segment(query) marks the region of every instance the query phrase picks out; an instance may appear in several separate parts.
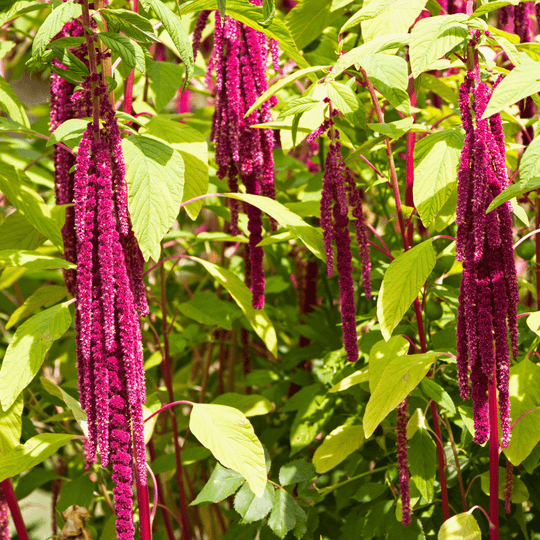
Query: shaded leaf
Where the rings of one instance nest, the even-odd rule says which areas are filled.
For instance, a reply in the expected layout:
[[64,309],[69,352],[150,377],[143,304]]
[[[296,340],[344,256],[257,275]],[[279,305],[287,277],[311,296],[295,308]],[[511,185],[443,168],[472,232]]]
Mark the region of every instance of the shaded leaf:
[[280,468],[279,475],[279,483],[284,486],[297,483],[311,480],[315,477],[316,473],[314,465],[308,462],[304,459],[298,459],[287,463]]
[[265,518],[272,509],[274,497],[274,488],[272,484],[268,482],[262,496],[257,498],[246,482],[237,493],[234,499],[234,508],[242,517],[242,523],[248,523]]
[[325,438],[321,446],[318,447],[313,457],[313,463],[315,466],[317,473],[322,474],[329,471],[341,463],[351,454],[361,447],[364,442],[364,432],[362,426],[358,425],[343,425],[335,429],[329,434]]

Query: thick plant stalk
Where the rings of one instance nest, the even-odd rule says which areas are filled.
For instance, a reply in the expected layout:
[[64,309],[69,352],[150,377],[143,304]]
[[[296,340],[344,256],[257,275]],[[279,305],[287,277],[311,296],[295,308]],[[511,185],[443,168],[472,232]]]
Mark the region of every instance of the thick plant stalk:
[[490,466],[490,494],[489,498],[490,514],[490,518],[492,525],[490,528],[490,540],[499,540],[499,437],[498,418],[497,395],[497,385],[495,373],[492,378],[492,382],[489,389],[489,409],[490,429],[489,444]]
[[19,540],[30,540],[18,503],[16,496],[9,478],[0,483],[0,488],[3,492],[12,517]]

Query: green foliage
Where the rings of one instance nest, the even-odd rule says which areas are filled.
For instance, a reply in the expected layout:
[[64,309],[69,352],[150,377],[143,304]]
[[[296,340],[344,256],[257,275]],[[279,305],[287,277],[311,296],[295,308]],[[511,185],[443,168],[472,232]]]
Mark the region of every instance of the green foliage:
[[466,512],[465,513],[457,514],[446,520],[440,529],[438,535],[438,540],[481,540],[482,537],[480,529],[474,517],[470,513]]

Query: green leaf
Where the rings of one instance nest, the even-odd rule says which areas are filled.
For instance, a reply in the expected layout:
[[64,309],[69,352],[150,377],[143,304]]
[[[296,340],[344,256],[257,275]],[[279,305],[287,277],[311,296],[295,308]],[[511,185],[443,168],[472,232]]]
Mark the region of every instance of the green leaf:
[[[227,0],[226,9],[227,15],[273,39],[277,40],[282,51],[290,58],[295,61],[300,68],[307,68],[309,65],[302,55],[299,54],[297,45],[285,23],[275,16],[267,26],[263,26],[257,22],[263,20],[264,15],[262,7],[256,6],[245,0]],[[180,11],[180,16],[190,12],[211,9],[217,9],[218,5],[218,0],[195,0],[183,5]],[[312,78],[313,82],[317,80]]]
[[375,390],[383,373],[390,361],[397,357],[406,355],[410,345],[407,339],[401,336],[393,336],[388,341],[382,340],[374,344],[370,350],[369,357],[369,385],[370,391],[372,394]]
[[83,7],[79,4],[71,1],[67,1],[62,3],[55,8],[51,12],[42,23],[39,27],[32,44],[32,56],[36,57],[41,55],[53,37],[61,31],[66,22],[81,16]]
[[432,134],[418,141],[414,150],[414,177],[413,196],[415,205],[425,227],[429,225],[442,208],[449,198],[457,183],[457,170],[464,141],[464,137],[461,129],[450,129]]
[[362,64],[365,58],[384,51],[403,47],[409,43],[409,34],[404,33],[402,34],[395,34],[379,36],[370,41],[352,49],[346,53],[339,57],[331,72],[327,75],[326,80],[329,82],[337,77],[351,66],[355,65],[358,69]]
[[416,78],[430,67],[432,63],[440,58],[463,42],[468,37],[468,28],[463,22],[467,20],[467,16],[463,13],[452,15],[443,15],[421,19],[416,23],[411,32],[410,45],[410,56],[412,75]]
[[9,215],[0,226],[0,250],[16,249],[33,250],[40,246],[45,241],[45,237],[38,232],[21,212],[17,211]]
[[364,367],[364,368],[346,377],[329,389],[328,393],[334,393],[338,392],[343,391],[351,387],[369,380],[369,374],[368,367]]
[[214,469],[208,481],[191,505],[210,503],[217,503],[233,494],[245,481],[244,477],[235,471],[223,467],[218,463]]
[[376,89],[398,110],[408,115],[411,113],[410,99],[407,91],[408,83],[408,66],[406,61],[402,57],[380,53],[364,57],[360,62],[368,77]]
[[87,508],[94,498],[94,483],[88,476],[84,475],[64,483],[60,492],[60,497],[56,509],[60,512],[62,512],[72,505],[81,506]]
[[248,117],[251,113],[262,105],[267,100],[289,84],[301,78],[318,71],[323,71],[327,69],[327,66],[314,66],[312,67],[306,68],[293,73],[279,80],[260,96],[247,111],[244,117]]
[[243,282],[236,274],[229,270],[199,258],[192,257],[192,259],[202,264],[211,275],[229,292],[248,320],[253,329],[265,344],[268,350],[277,358],[277,338],[275,330],[270,320],[264,310],[256,310],[252,308],[252,297],[251,292]]
[[[184,69],[182,65],[177,64],[170,62],[164,62],[148,61],[148,70],[149,86],[154,95],[154,105],[157,112],[162,111],[176,95],[180,86],[182,86],[182,82],[184,74]],[[166,121],[176,125],[178,123],[156,117],[148,123],[155,124],[154,120],[158,120],[161,123]],[[155,136],[159,136],[158,133],[151,133]]]
[[115,33],[121,31],[130,37],[140,42],[159,42],[155,35],[152,25],[149,21],[137,13],[126,9],[113,9],[107,7],[99,9],[99,13],[107,20],[109,30],[114,29]]
[[4,78],[0,77],[0,110],[4,112],[11,117],[12,120],[28,128],[30,127],[30,123],[26,114],[25,109],[21,102],[9,84]]
[[298,505],[290,495],[284,490],[279,489],[275,492],[273,507],[270,515],[268,519],[268,525],[279,538],[284,539],[289,531],[296,527],[298,522],[304,522],[306,518],[304,511]]
[[18,122],[10,120],[4,117],[0,117],[0,132],[4,132],[21,133],[33,137],[39,133],[30,128]]
[[232,317],[233,313],[231,309],[232,304],[218,299],[215,294],[207,291],[197,295],[187,302],[181,303],[178,307],[179,311],[184,315],[195,320],[201,324],[214,326],[217,325],[228,330],[232,330]]
[[385,34],[399,33],[406,32],[418,17],[425,6],[427,0],[369,0],[365,0],[362,9],[372,10],[371,13],[377,12],[377,15],[366,18],[361,23],[362,36],[365,41],[369,41],[375,37]]
[[364,414],[363,425],[366,438],[370,437],[378,426],[390,412],[396,408],[420,382],[424,378],[435,359],[437,353],[429,353],[399,356],[391,360],[385,368],[369,400]]
[[527,97],[540,91],[540,63],[532,61],[523,63],[513,68],[507,76],[497,86],[492,94],[482,118],[488,118],[493,115],[502,111],[511,105]]
[[76,265],[66,260],[45,255],[36,251],[11,249],[0,251],[0,267],[23,267],[31,269],[51,269],[60,268],[71,269],[76,268]]
[[393,260],[385,273],[377,302],[377,315],[383,336],[387,341],[395,328],[400,322],[406,312],[417,296],[434,267],[436,262],[436,255],[430,239],[412,248]]
[[171,38],[186,68],[186,78],[184,84],[184,89],[193,76],[194,70],[193,50],[191,40],[188,35],[178,16],[173,13],[164,3],[159,0],[141,0],[144,7],[147,8],[151,7]]
[[498,1],[491,1],[482,5],[475,10],[472,15],[471,18],[479,17],[497,9],[510,5],[514,5],[514,6],[519,4],[519,0],[500,0]]
[[258,22],[263,26],[267,26],[271,21],[275,14],[275,0],[263,0],[263,21]]
[[293,213],[280,203],[267,197],[246,194],[234,193],[229,193],[224,196],[246,202],[258,208],[276,220],[281,226],[286,228],[293,232],[315,256],[322,260],[325,260],[324,249],[324,244],[321,230],[309,225],[296,214]]
[[26,474],[20,477],[15,490],[15,494],[19,502],[20,501],[29,495],[36,489],[47,483],[61,477],[53,472],[53,471],[41,468],[35,468],[31,474]]
[[0,460],[8,452],[18,445],[20,441],[22,429],[22,414],[24,405],[22,393],[11,406],[5,412],[0,408]]
[[439,530],[437,538],[439,540],[482,540],[482,535],[479,526],[472,514],[467,512],[455,515],[445,521]]
[[[513,475],[512,486],[511,503],[520,504],[529,500],[530,495],[526,486],[516,475]],[[505,468],[499,466],[499,491],[498,495],[500,500],[505,500]],[[490,494],[490,472],[486,471],[480,475],[481,483],[481,487],[485,494],[489,496]]]
[[297,459],[286,464],[281,467],[279,473],[279,483],[284,486],[312,480],[316,475],[315,466],[304,459]]
[[256,497],[246,482],[236,494],[234,501],[234,508],[243,518],[241,523],[249,523],[260,520],[265,518],[272,509],[275,491],[273,485],[268,482],[264,491],[261,497]]
[[243,476],[256,496],[260,497],[264,494],[267,481],[264,452],[261,444],[255,434],[252,426],[243,413],[231,407],[209,404],[193,404],[189,425],[192,433],[200,442],[212,452],[214,456],[221,464],[238,472]]
[[313,462],[317,473],[322,474],[329,471],[341,463],[351,454],[361,447],[364,442],[364,432],[362,426],[358,425],[344,425],[335,429],[329,434],[325,438],[321,446],[318,447],[313,456]]
[[97,35],[104,45],[114,52],[131,68],[135,68],[143,74],[146,74],[145,57],[143,50],[140,45],[128,37],[119,33],[105,32],[99,32]]
[[343,10],[331,11],[331,0],[300,0],[287,15],[285,21],[297,46],[301,49],[303,49],[322,34],[325,28],[332,25],[342,14]]
[[[533,409],[540,407],[540,366],[526,358],[510,368],[509,390],[510,394],[511,422],[515,422],[518,418]],[[540,411],[534,411],[524,416],[520,419],[512,430],[512,434],[508,448],[504,448],[503,452],[514,466],[520,465],[540,441]]]
[[[184,187],[182,203],[207,193],[209,184],[208,159],[208,145],[204,136],[192,127],[156,116],[144,126],[143,132],[163,140],[182,155],[185,167],[184,178]],[[200,200],[189,204],[184,208],[192,220],[196,220],[204,201]]]
[[182,156],[170,146],[159,140],[151,137],[137,135],[122,139],[122,146],[126,167],[126,180],[128,187],[130,215],[134,232],[146,261],[159,246],[162,239],[177,217],[182,199],[184,186],[184,164]]
[[71,148],[77,146],[84,133],[88,127],[88,121],[80,119],[70,119],[65,121],[54,130],[46,144],[47,147],[59,142],[63,142]]
[[456,409],[452,399],[448,393],[439,385],[431,379],[426,378],[421,381],[421,386],[422,390],[427,396],[440,405],[449,411],[455,414]]
[[319,100],[314,99],[311,97],[300,97],[290,101],[285,108],[281,110],[279,114],[279,118],[284,118],[288,116],[306,112],[312,109],[315,105],[319,103]]
[[27,298],[24,303],[13,312],[6,324],[6,329],[8,329],[35,312],[42,307],[50,307],[64,298],[68,293],[66,288],[62,286],[52,285],[46,285],[36,290],[32,295]]
[[74,84],[80,84],[89,74],[87,66],[71,52],[65,48],[56,47],[52,47],[53,54],[66,69],[59,68],[58,66],[52,65],[51,69],[65,79]]
[[51,215],[51,209],[46,205],[41,197],[36,192],[29,179],[24,172],[18,171],[12,166],[5,163],[0,163],[0,191],[9,199],[10,203],[16,207],[36,229],[50,240],[57,247],[62,248],[63,244],[61,230],[57,222]]
[[2,26],[7,22],[26,13],[40,9],[44,7],[43,3],[38,1],[21,0],[9,5],[0,10],[0,26]]
[[411,130],[414,121],[412,117],[407,117],[393,122],[385,123],[368,123],[367,126],[374,131],[383,135],[391,139],[398,139],[406,133]]
[[526,322],[528,327],[535,333],[539,336],[540,336],[540,311],[535,311],[537,312],[532,312],[527,318]]
[[273,405],[268,399],[262,396],[253,394],[246,395],[232,392],[228,393],[222,394],[212,401],[211,403],[232,407],[239,410],[247,417],[265,415],[273,410]]
[[429,433],[426,429],[418,429],[415,434],[410,440],[408,444],[409,471],[416,486],[425,500],[430,502],[433,498],[433,493],[437,462],[436,451],[436,445]]
[[66,444],[73,439],[74,435],[70,434],[42,433],[31,438],[23,445],[18,445],[10,451],[3,455],[0,461],[0,482],[13,477],[20,473],[37,465],[55,453]]
[[50,394],[57,397],[62,400],[73,414],[74,417],[81,427],[86,436],[87,433],[87,418],[86,414],[82,409],[79,402],[64,390],[53,382],[44,377],[40,377],[40,381],[45,390]]
[[336,82],[326,84],[328,96],[336,108],[343,114],[349,114],[358,109],[358,101],[354,92],[345,84]]
[[71,324],[71,315],[69,309],[70,301],[49,308],[35,315],[22,324],[16,331],[6,351],[0,372],[0,402],[4,411],[10,408],[20,393],[30,382],[39,370],[46,354],[54,341],[63,335]]

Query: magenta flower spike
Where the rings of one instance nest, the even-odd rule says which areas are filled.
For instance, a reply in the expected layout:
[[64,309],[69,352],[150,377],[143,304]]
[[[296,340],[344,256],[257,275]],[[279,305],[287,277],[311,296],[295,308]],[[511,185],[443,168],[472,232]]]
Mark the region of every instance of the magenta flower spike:
[[11,536],[10,537],[9,514],[9,510],[8,503],[3,490],[0,486],[0,540],[10,540]]
[[486,210],[492,201],[509,183],[506,171],[504,141],[500,115],[495,115],[488,120],[480,120],[491,95],[486,83],[477,83],[473,89],[474,76],[469,71],[460,90],[460,107],[466,136],[458,176],[457,222],[458,226],[456,251],[458,259],[463,260],[463,275],[460,290],[457,329],[457,351],[458,379],[461,396],[466,399],[469,395],[470,380],[475,430],[474,442],[483,443],[489,438],[489,420],[488,389],[495,376],[498,393],[503,447],[508,447],[510,435],[509,372],[510,361],[509,339],[513,356],[517,355],[517,303],[519,299],[513,248],[511,210],[508,202],[486,215]]
[[[230,192],[237,192],[240,182],[244,185],[248,194],[275,197],[273,151],[275,144],[273,132],[269,129],[253,129],[252,125],[269,122],[271,118],[270,109],[276,102],[275,98],[269,100],[244,119],[246,112],[268,88],[266,73],[271,50],[276,61],[276,50],[269,46],[265,35],[227,16],[223,18],[215,11],[216,23],[214,38],[214,49],[210,62],[210,71],[215,70],[215,112],[213,118],[211,138],[215,143],[215,153],[219,179],[227,180]],[[252,304],[255,309],[262,309],[264,305],[264,290],[265,282],[263,265],[264,253],[262,248],[256,245],[263,239],[262,211],[249,205],[244,205],[248,218],[249,244],[249,263],[246,267],[246,281],[252,292]],[[240,207],[238,201],[230,200],[231,234],[238,235],[238,214]],[[252,0],[253,5],[261,5],[260,1]],[[275,223],[271,220],[272,229],[276,227]],[[210,75],[206,81],[210,84]]]
[[132,229],[127,206],[127,187],[125,183],[125,168],[120,141],[120,134],[113,110],[109,102],[107,88],[100,81],[99,76],[91,76],[83,83],[82,100],[93,96],[99,103],[102,128],[90,122],[79,146],[74,185],[75,228],[77,243],[76,315],[77,349],[81,403],[88,417],[88,440],[85,446],[87,464],[95,462],[98,450],[103,468],[112,465],[117,535],[118,540],[133,540],[135,532],[133,517],[132,485],[135,477],[139,485],[147,486],[142,410],[146,397],[143,363],[142,340],[138,317],[149,313],[142,280],[143,260]]
[[407,408],[407,398],[397,407],[397,421],[396,432],[398,465],[400,488],[402,507],[402,522],[404,526],[408,526],[411,521],[410,483],[410,475],[408,467],[407,430],[407,423],[408,419]]

